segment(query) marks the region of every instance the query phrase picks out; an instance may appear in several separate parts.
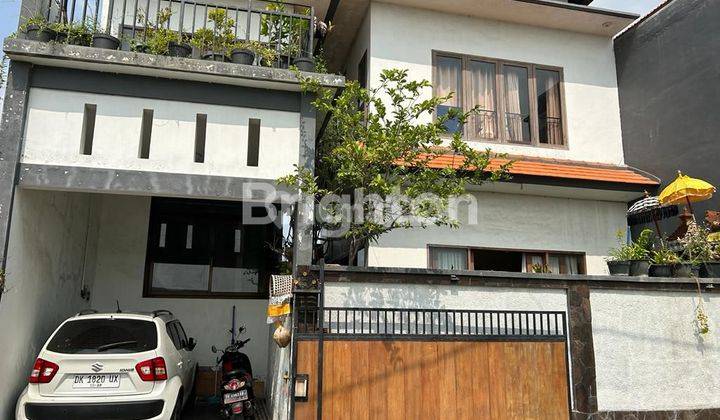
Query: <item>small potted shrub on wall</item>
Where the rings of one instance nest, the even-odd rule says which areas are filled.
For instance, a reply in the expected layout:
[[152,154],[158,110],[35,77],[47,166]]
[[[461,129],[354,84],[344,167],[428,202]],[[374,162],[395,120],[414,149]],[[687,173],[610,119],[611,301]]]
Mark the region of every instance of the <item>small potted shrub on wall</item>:
[[619,246],[609,251],[610,256],[607,260],[608,267],[611,275],[647,276],[649,271],[650,261],[650,254],[654,238],[653,230],[645,229],[641,233],[636,241],[628,244],[623,244],[624,238],[624,233],[618,230],[617,237]]
[[663,243],[658,250],[652,252],[651,257],[651,264],[649,268],[649,277],[672,277],[674,265],[680,262],[680,257]]
[[19,28],[20,32],[25,34],[26,39],[35,41],[48,42],[56,39],[56,34],[44,16],[38,14],[27,19]]
[[707,230],[693,221],[689,222],[687,231],[684,237],[677,240],[682,245],[683,249],[681,256],[681,261],[674,266],[673,277],[698,277],[701,263],[711,260],[712,250],[711,245],[707,238],[708,234]]
[[228,18],[225,10],[221,9],[214,9],[208,12],[208,18],[213,24],[213,28],[201,28],[195,31],[191,40],[191,44],[201,52],[201,57],[206,60],[218,61],[223,62],[229,61],[228,57],[232,49],[236,42],[233,30],[235,24],[234,20]]

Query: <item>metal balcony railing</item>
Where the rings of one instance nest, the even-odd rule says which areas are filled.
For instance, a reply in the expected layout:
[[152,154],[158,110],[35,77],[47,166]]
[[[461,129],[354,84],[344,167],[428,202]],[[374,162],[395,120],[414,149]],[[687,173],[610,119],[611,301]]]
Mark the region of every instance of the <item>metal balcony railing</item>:
[[281,1],[235,0],[220,0],[214,3],[179,0],[41,0],[41,4],[36,15],[44,19],[50,24],[76,24],[81,25],[93,32],[111,35],[121,40],[121,49],[132,49],[133,45],[144,42],[149,29],[165,28],[182,35],[190,41],[200,29],[209,29],[216,33],[221,29],[212,18],[212,11],[224,10],[225,22],[232,37],[238,41],[256,41],[260,44],[276,51],[278,60],[296,57],[312,57],[316,24],[313,7]]

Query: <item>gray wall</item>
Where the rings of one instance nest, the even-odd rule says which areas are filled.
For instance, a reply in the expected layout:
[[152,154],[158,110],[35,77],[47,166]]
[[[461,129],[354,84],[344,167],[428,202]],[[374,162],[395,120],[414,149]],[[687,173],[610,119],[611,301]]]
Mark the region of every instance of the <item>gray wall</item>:
[[[704,179],[716,186],[720,185],[718,158],[720,154],[720,119],[717,115],[720,105],[720,2],[716,0],[673,0],[662,9],[616,39],[615,43],[624,149],[626,163],[652,173],[662,178],[664,187],[675,178],[677,169],[691,176]],[[695,209],[698,216],[707,209],[720,209],[720,194],[710,201],[698,204]]]

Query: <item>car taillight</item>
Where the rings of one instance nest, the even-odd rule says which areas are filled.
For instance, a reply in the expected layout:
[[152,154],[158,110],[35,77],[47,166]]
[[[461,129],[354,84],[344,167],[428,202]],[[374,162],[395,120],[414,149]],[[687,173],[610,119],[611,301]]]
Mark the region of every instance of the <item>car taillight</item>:
[[57,364],[38,358],[35,362],[33,368],[29,377],[29,383],[49,383],[53,378],[57,372],[59,368]]
[[165,361],[162,357],[155,358],[138,363],[135,368],[142,381],[156,381],[167,380],[167,373]]

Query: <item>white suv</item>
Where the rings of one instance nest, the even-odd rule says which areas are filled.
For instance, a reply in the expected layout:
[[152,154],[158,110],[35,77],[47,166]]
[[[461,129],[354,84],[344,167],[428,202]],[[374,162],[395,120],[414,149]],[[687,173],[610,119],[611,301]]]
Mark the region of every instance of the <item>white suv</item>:
[[16,419],[31,420],[54,419],[179,419],[185,402],[189,400],[194,384],[196,365],[191,352],[196,344],[193,338],[188,339],[181,324],[169,311],[161,310],[150,314],[128,313],[99,313],[91,310],[82,312],[62,323],[51,336],[40,352],[29,377],[29,383],[19,398],[16,409]]

